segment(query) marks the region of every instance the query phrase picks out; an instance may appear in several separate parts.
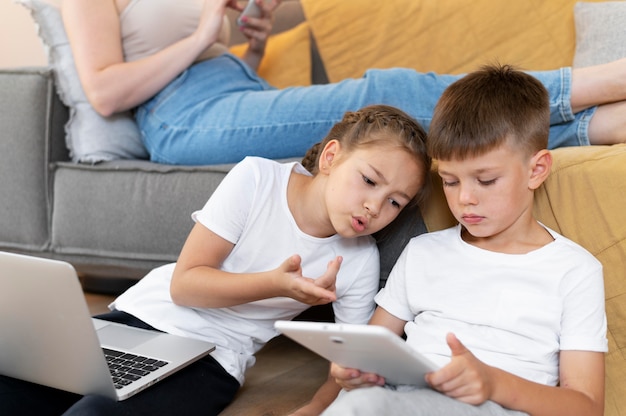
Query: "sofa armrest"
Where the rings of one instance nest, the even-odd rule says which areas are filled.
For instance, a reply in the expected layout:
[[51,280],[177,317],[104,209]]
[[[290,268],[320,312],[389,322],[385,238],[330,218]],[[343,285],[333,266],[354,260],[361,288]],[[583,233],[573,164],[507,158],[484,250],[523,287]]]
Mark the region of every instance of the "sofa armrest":
[[53,70],[49,67],[20,67],[16,68],[0,68],[0,104],[3,112],[0,116],[0,124],[3,128],[2,134],[18,131],[29,125],[34,129],[24,133],[32,145],[45,146],[41,148],[48,162],[69,161],[69,153],[65,143],[65,124],[69,117],[69,112],[58,96],[54,82]]
[[49,227],[48,208],[51,204],[51,196],[49,172],[48,168],[51,162],[69,159],[64,140],[64,125],[68,115],[67,109],[60,101],[54,89],[52,73],[47,67],[32,68],[0,69],[0,175],[3,179],[0,184],[0,249],[41,250],[49,244]]

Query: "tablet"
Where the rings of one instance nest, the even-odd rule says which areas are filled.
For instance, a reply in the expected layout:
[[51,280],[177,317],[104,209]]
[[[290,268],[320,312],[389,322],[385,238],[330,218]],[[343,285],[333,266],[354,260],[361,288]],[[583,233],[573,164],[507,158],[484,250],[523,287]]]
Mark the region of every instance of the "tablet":
[[328,360],[348,368],[355,368],[365,372],[371,372],[385,377],[386,383],[400,385],[415,385],[421,387],[428,386],[424,378],[425,374],[438,368],[429,360],[407,344],[403,339],[385,327],[372,325],[363,325],[297,321],[276,321],[275,326],[277,330]]

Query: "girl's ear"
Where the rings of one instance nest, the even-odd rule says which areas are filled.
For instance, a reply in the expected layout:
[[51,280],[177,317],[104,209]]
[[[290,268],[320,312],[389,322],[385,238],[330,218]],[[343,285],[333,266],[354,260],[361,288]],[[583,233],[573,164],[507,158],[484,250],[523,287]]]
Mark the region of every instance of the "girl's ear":
[[531,157],[530,163],[531,173],[529,180],[529,188],[533,190],[537,189],[548,177],[550,173],[552,164],[552,155],[548,149],[541,150]]
[[341,144],[336,140],[330,140],[325,146],[322,151],[318,160],[319,165],[318,167],[320,173],[328,173],[332,165],[337,161],[339,153],[341,149]]

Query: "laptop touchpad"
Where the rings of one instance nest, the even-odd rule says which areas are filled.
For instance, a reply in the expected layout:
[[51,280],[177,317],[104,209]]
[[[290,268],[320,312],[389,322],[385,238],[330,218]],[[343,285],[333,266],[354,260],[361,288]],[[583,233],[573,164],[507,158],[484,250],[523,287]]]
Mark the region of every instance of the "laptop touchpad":
[[149,331],[134,330],[133,328],[127,328],[123,326],[113,325],[107,325],[97,330],[97,334],[101,344],[121,348],[130,349],[142,344],[153,339],[154,338],[160,335],[157,333],[152,333]]

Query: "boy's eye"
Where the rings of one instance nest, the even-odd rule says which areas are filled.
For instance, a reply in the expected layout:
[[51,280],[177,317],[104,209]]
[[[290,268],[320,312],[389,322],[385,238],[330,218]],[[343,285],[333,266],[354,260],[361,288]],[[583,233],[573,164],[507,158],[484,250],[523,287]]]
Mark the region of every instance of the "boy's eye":
[[[485,180],[480,180],[478,179],[477,181],[480,185],[485,186],[487,186],[495,184],[497,179]],[[445,187],[450,187],[458,185],[459,181],[455,181],[451,180],[452,181],[443,181],[444,188]]]

